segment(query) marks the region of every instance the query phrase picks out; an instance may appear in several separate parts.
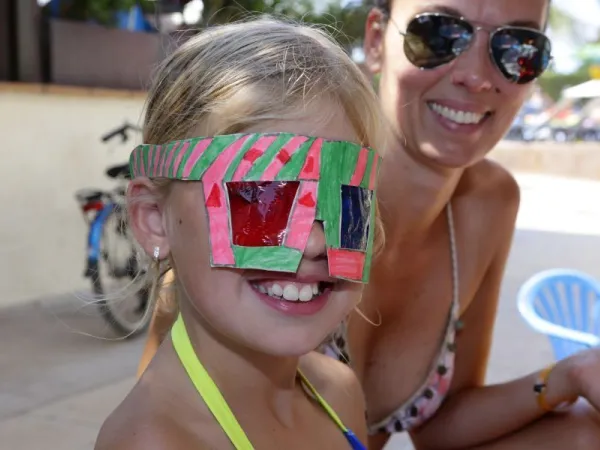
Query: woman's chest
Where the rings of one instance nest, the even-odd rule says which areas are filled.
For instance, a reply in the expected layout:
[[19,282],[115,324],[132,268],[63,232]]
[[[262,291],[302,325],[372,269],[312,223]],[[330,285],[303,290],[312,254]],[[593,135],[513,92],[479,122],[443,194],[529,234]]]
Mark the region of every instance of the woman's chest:
[[454,257],[447,235],[445,240],[442,235],[434,238],[420,251],[413,248],[402,256],[402,250],[387,262],[377,261],[374,265],[370,283],[366,290],[360,307],[370,319],[380,325],[374,326],[355,314],[350,322],[348,334],[350,356],[358,375],[362,378],[369,404],[377,405],[377,411],[369,411],[373,421],[377,420],[393,411],[416,394],[438,368],[440,360],[453,362],[455,330],[460,326],[459,317],[470,305],[483,271],[479,264],[479,255],[470,259],[459,254],[461,247],[465,254],[470,251],[471,244],[461,245],[462,239],[457,239]]

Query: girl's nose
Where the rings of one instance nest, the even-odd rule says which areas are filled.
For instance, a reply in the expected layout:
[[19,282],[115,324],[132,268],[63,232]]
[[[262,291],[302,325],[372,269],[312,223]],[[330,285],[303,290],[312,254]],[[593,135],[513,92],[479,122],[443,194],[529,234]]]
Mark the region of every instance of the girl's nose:
[[315,221],[311,229],[304,252],[304,258],[316,260],[326,257],[326,242],[325,238],[324,229],[322,223]]

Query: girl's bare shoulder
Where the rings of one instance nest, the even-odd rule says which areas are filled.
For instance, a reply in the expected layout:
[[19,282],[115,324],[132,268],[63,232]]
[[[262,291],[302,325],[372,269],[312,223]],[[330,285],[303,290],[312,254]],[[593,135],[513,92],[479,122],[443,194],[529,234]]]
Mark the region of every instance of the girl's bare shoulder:
[[119,406],[110,414],[101,427],[94,450],[169,450],[175,448],[184,450],[189,449],[204,449],[215,448],[209,444],[220,437],[211,435],[215,433],[214,423],[202,412],[192,411],[192,406],[174,391],[170,393],[164,390],[145,385],[142,380],[132,390]]

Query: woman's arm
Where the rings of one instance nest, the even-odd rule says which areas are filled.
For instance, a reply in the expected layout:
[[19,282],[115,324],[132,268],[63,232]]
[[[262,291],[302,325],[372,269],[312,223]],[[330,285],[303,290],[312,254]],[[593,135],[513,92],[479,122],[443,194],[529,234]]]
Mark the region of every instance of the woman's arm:
[[[505,230],[500,237],[498,248],[481,282],[471,303],[463,315],[464,328],[457,337],[456,367],[449,395],[437,414],[424,425],[410,434],[418,449],[456,449],[480,445],[516,431],[544,415],[544,411],[539,406],[533,389],[540,372],[510,382],[484,387],[486,371],[502,278],[511,245],[518,206],[518,187],[514,185],[504,189],[505,201],[511,202],[503,215],[503,223],[499,223],[496,216],[496,226],[502,226]],[[573,397],[573,386],[571,382],[573,367],[569,359],[558,364],[548,377],[547,402],[554,406]],[[507,192],[507,188],[514,191],[512,195]]]

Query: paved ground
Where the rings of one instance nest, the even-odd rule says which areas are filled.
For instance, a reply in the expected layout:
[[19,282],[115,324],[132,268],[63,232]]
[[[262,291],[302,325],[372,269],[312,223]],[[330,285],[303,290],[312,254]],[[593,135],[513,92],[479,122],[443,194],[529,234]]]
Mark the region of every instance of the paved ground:
[[[142,346],[141,339],[117,342],[100,338],[111,338],[93,307],[85,306],[72,295],[47,298],[18,307],[0,309],[0,448],[20,450],[91,450],[99,426],[107,414],[116,406],[133,384],[133,376]],[[505,380],[534,370],[551,360],[550,349],[545,339],[529,330],[519,317],[515,304],[516,293],[521,283],[538,270],[560,266],[580,268],[600,277],[600,208],[596,206],[600,193],[600,183],[523,175],[518,177],[523,190],[522,210],[502,294],[489,373],[490,382]],[[401,436],[389,445],[390,450],[403,450],[411,448]]]

